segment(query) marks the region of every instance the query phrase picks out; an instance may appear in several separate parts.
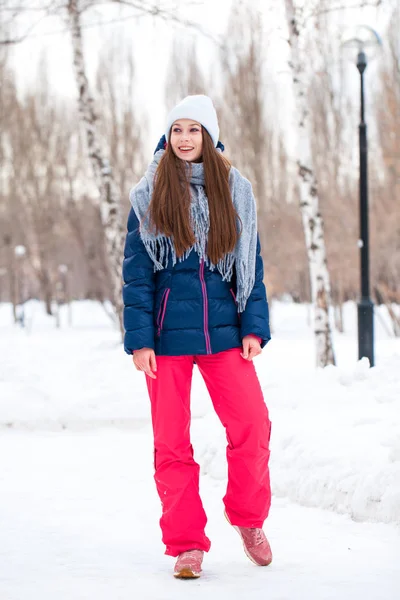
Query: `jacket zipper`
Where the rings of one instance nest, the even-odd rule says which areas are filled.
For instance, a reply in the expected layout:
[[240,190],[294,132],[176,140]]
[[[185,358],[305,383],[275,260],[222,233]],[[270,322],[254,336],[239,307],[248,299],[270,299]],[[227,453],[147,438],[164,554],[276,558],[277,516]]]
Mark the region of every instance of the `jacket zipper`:
[[204,276],[204,261],[202,258],[200,261],[200,267],[199,271],[203,297],[203,308],[204,328],[204,332],[206,344],[206,351],[208,355],[212,353],[209,333],[208,328],[208,302],[207,291]]
[[158,314],[157,320],[158,326],[157,335],[160,336],[161,334],[162,329],[167,305],[168,297],[170,292],[170,288],[166,288],[163,294]]

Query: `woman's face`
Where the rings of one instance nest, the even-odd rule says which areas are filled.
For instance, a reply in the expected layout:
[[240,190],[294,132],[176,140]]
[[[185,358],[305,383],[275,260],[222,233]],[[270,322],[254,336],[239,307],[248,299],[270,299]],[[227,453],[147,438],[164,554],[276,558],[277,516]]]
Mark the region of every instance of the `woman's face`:
[[183,160],[191,162],[199,160],[202,155],[203,138],[201,125],[197,122],[189,119],[180,119],[174,122],[171,129],[170,141],[173,151],[177,157]]

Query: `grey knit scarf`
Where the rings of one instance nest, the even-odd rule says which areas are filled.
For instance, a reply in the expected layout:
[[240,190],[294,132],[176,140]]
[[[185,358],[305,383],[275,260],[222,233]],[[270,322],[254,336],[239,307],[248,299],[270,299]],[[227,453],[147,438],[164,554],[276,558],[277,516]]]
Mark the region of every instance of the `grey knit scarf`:
[[236,298],[239,312],[243,312],[254,285],[257,238],[257,217],[255,200],[250,182],[241,175],[238,170],[232,167],[230,171],[229,182],[233,203],[242,223],[242,231],[234,251],[226,255],[216,265],[212,264],[206,253],[207,240],[209,229],[209,213],[208,202],[204,188],[204,169],[202,163],[191,163],[191,169],[190,188],[191,192],[191,220],[196,241],[193,247],[189,248],[182,257],[177,258],[172,238],[166,238],[163,234],[155,235],[151,230],[148,209],[153,190],[155,173],[161,158],[165,151],[161,150],[154,155],[154,159],[143,178],[130,192],[130,201],[140,224],[140,235],[147,252],[154,264],[154,271],[162,270],[167,267],[170,257],[173,265],[187,258],[193,250],[202,258],[211,270],[217,268],[224,281],[230,281],[235,267],[237,282],[237,291]]

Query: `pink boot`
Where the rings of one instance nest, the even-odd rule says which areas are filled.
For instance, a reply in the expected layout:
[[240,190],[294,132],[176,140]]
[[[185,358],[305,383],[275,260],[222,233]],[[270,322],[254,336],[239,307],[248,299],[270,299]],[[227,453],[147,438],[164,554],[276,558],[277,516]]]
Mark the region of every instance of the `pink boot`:
[[202,569],[201,569],[204,553],[202,550],[194,550],[186,551],[180,554],[176,563],[174,571],[174,577],[177,578],[184,579],[199,578],[201,574]]
[[[244,550],[247,556],[258,566],[268,566],[272,561],[272,553],[270,545],[263,530],[259,528],[249,528],[236,526],[232,526],[239,534],[243,542]],[[225,511],[225,515],[229,523],[230,522],[228,517]]]

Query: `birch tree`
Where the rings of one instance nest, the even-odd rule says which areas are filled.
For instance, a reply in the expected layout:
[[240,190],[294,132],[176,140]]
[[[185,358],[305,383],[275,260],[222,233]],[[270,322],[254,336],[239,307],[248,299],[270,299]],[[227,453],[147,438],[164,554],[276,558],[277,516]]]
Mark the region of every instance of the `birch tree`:
[[88,151],[94,174],[100,195],[101,216],[104,229],[111,284],[112,302],[119,320],[121,331],[123,330],[122,317],[123,302],[122,297],[122,256],[125,233],[122,224],[119,192],[115,181],[110,163],[101,146],[94,101],[89,88],[88,80],[85,69],[82,34],[81,15],[79,0],[68,0],[68,11],[72,42],[74,71],[78,90],[78,100],[81,119],[86,132]]
[[327,266],[323,219],[319,208],[318,186],[313,164],[310,134],[310,118],[307,94],[307,59],[304,49],[303,41],[304,31],[304,8],[296,8],[293,0],[285,0],[286,17],[289,37],[290,59],[297,126],[297,158],[299,197],[309,265],[312,301],[314,306],[314,331],[316,343],[316,365],[322,367],[335,363],[329,314],[330,298],[330,280]]
[[319,198],[326,225],[325,236],[331,283],[331,299],[334,307],[335,325],[338,331],[344,332],[343,304],[346,299],[355,298],[350,291],[358,280],[358,249],[355,243],[358,237],[357,184],[354,174],[355,169],[349,167],[353,165],[354,141],[354,125],[357,121],[353,103],[345,87],[343,63],[340,59],[340,33],[333,27],[335,22],[330,12],[317,15],[313,24],[313,37],[308,42],[308,56],[312,56],[310,76],[308,83],[308,97],[312,134],[312,152],[313,166],[316,171],[319,183],[318,188]]

